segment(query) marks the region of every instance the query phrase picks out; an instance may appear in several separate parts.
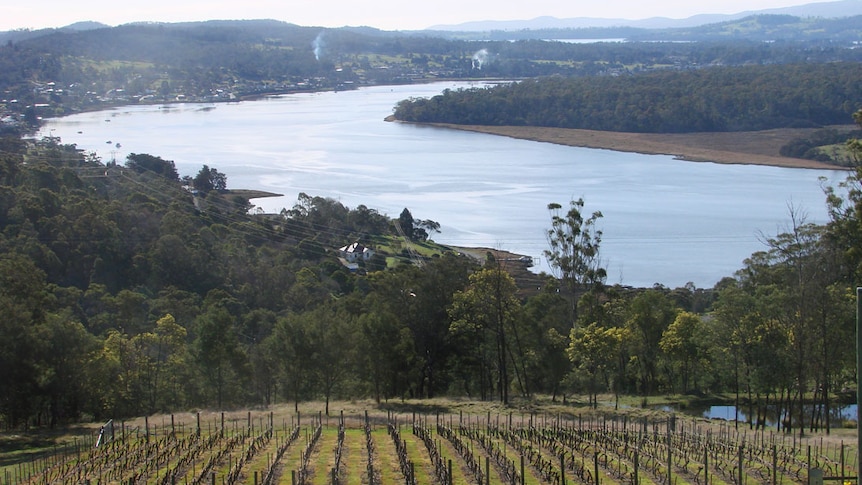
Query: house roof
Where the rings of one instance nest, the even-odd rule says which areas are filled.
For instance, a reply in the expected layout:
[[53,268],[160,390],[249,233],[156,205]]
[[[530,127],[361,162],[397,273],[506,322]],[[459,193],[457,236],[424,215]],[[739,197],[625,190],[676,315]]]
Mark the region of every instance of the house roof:
[[368,248],[357,242],[353,242],[355,243],[350,244],[339,249],[339,251],[346,253],[364,253],[372,249]]

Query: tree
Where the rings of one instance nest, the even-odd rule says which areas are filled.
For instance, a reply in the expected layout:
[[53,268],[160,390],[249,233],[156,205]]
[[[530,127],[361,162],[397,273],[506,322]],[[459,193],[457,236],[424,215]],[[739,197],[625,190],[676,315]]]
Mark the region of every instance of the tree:
[[222,191],[227,188],[226,182],[227,178],[225,174],[218,172],[217,169],[208,167],[207,165],[204,165],[192,181],[193,188],[201,192],[206,193],[213,190]]
[[73,317],[69,311],[64,311],[59,314],[49,314],[39,336],[44,352],[40,359],[43,364],[40,387],[47,398],[50,416],[50,423],[52,427],[60,423],[74,422],[80,419],[82,414],[93,409],[94,396],[101,396],[103,392],[98,380],[93,379],[93,358],[99,348],[99,341],[94,335],[90,334],[82,324]]
[[39,337],[38,326],[45,318],[43,308],[45,301],[45,275],[29,259],[17,254],[0,255],[0,339],[0,366],[3,370],[3,377],[0,381],[0,413],[10,425],[17,425],[27,419],[35,410],[37,402],[32,398],[38,394],[39,378],[39,353],[42,346]]
[[631,301],[627,325],[632,335],[636,365],[641,393],[645,400],[655,389],[660,348],[659,344],[663,334],[668,327],[676,318],[678,310],[664,293],[658,289],[650,289],[638,295]]
[[329,416],[329,403],[335,391],[344,380],[353,366],[350,365],[354,358],[355,345],[344,346],[344,342],[356,342],[355,326],[345,313],[336,309],[333,304],[324,304],[303,315],[305,326],[305,331],[311,354],[310,363],[314,374],[316,386],[323,395],[325,402],[325,414]]
[[404,208],[400,214],[397,222],[395,223],[397,224],[401,234],[409,240],[413,240],[414,236],[414,219],[412,215],[408,209]]
[[129,168],[139,173],[151,172],[172,181],[179,181],[179,176],[173,161],[169,160],[165,160],[160,157],[147,154],[138,154],[132,153],[127,156],[126,165]]
[[546,234],[550,248],[544,251],[545,256],[569,293],[571,300],[571,320],[573,326],[577,324],[578,312],[578,300],[583,294],[603,285],[606,279],[606,271],[601,265],[599,253],[602,235],[602,231],[596,228],[596,222],[603,216],[600,211],[593,212],[589,217],[584,218],[583,209],[585,204],[583,198],[570,202],[568,211],[561,215],[562,206],[557,203],[548,204],[548,208],[551,213],[551,227]]
[[399,391],[409,379],[406,372],[412,357],[412,344],[408,329],[400,325],[397,317],[382,304],[376,295],[368,295],[362,313],[358,316],[357,321],[360,333],[358,342],[359,346],[358,356],[365,371],[360,373],[370,378],[371,391],[377,403],[383,398],[387,399],[398,395]]
[[585,327],[571,329],[570,343],[567,351],[569,358],[579,372],[586,377],[590,403],[593,407],[597,408],[597,396],[600,389],[599,380],[603,381],[606,387],[612,387],[615,392],[615,396],[618,395],[617,386],[612,385],[619,372],[615,370],[619,361],[618,357],[629,337],[628,329],[619,327],[604,328],[593,322]]
[[531,358],[528,380],[533,383],[533,390],[551,393],[553,402],[563,392],[562,385],[564,379],[571,369],[571,363],[567,354],[571,326],[569,305],[566,299],[559,294],[557,282],[549,276],[543,285],[540,293],[529,298],[524,305],[522,329],[524,328],[529,342]]
[[195,329],[197,337],[194,342],[194,357],[206,383],[206,389],[215,392],[215,404],[220,409],[236,395],[232,392],[239,382],[245,367],[245,358],[239,346],[234,321],[235,317],[222,305],[211,305],[200,315],[196,318]]
[[478,378],[484,380],[486,375],[496,374],[499,397],[502,403],[508,404],[509,378],[509,364],[511,351],[509,338],[516,316],[520,309],[520,305],[516,297],[517,289],[513,278],[500,267],[490,267],[470,275],[469,284],[466,289],[455,293],[450,313],[453,321],[452,332],[472,335],[475,340],[465,342],[469,345],[464,351],[480,351],[494,360],[487,362],[481,362],[481,372]]
[[168,314],[156,321],[156,328],[151,332],[145,332],[135,336],[132,340],[141,352],[142,360],[141,364],[146,395],[146,412],[168,411],[183,403],[182,382],[184,377],[186,364],[186,342],[187,330],[177,323],[172,315]]
[[438,222],[431,220],[419,220],[414,222],[417,227],[414,228],[413,235],[414,239],[417,240],[424,241],[428,239],[432,233],[440,233],[440,225]]
[[[690,378],[695,366],[701,358],[701,346],[698,338],[703,332],[702,323],[698,315],[690,312],[680,312],[662,335],[659,345],[662,352],[669,361],[669,368],[674,368],[680,374],[681,390],[684,394],[689,391]],[[672,390],[673,388],[673,379],[670,379]]]
[[103,341],[103,345],[95,359],[95,380],[98,384],[99,405],[95,412],[97,417],[112,416],[116,417],[137,416],[145,412],[144,404],[145,400],[141,387],[140,356],[135,347],[127,335],[115,329],[110,329]]
[[[769,250],[756,253],[745,261],[746,265],[738,274],[745,288],[755,296],[763,319],[777,322],[786,334],[790,353],[795,393],[790,402],[792,407],[794,401],[798,402],[798,414],[793,415],[802,435],[807,419],[803,403],[809,390],[814,387],[816,399],[827,405],[829,401],[830,387],[836,371],[835,360],[852,353],[846,346],[851,339],[839,337],[848,333],[846,329],[850,323],[845,312],[835,311],[835,307],[847,301],[842,286],[846,289],[849,281],[835,276],[845,274],[843,254],[845,249],[834,246],[824,235],[825,227],[807,223],[803,214],[791,207],[791,225],[787,232],[764,240]],[[827,415],[822,423],[829,431],[829,423]],[[809,422],[814,426],[816,415],[812,414]]]

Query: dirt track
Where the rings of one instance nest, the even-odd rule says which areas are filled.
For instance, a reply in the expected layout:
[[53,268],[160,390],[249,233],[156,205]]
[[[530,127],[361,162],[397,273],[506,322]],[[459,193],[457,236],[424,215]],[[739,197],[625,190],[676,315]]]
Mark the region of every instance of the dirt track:
[[573,129],[532,127],[462,125],[433,123],[434,126],[506,136],[515,138],[566,145],[637,153],[670,155],[683,160],[735,164],[750,164],[797,168],[833,170],[842,168],[816,161],[780,156],[780,147],[792,140],[812,133],[816,129],[778,129],[754,132],[729,132],[677,134],[653,134],[613,132]]

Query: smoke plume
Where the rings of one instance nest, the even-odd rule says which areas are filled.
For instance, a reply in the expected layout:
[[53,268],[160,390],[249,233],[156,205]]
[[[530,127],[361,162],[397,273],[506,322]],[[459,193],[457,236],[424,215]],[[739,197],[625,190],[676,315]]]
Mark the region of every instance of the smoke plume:
[[313,51],[315,59],[319,61],[322,56],[325,45],[324,38],[324,32],[320,32],[316,37],[312,43]]
[[491,59],[490,54],[487,49],[483,48],[476,52],[474,54],[472,58],[472,66],[474,69],[481,70]]

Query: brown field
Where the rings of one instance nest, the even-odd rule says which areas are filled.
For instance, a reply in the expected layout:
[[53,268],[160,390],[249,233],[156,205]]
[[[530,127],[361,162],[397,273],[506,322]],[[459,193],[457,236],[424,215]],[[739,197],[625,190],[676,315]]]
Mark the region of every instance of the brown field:
[[[682,160],[734,164],[748,164],[798,168],[835,170],[839,167],[815,161],[781,156],[778,150],[789,141],[809,135],[817,129],[779,129],[751,132],[721,132],[674,134],[655,134],[614,132],[574,129],[535,127],[463,125],[432,123],[433,126],[492,134],[515,138],[573,146],[637,153],[670,155]],[[836,126],[840,130],[850,130],[853,126]]]

